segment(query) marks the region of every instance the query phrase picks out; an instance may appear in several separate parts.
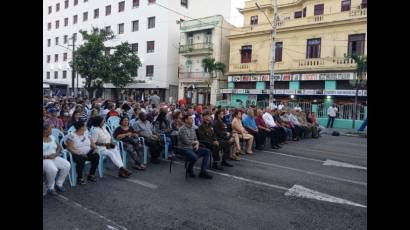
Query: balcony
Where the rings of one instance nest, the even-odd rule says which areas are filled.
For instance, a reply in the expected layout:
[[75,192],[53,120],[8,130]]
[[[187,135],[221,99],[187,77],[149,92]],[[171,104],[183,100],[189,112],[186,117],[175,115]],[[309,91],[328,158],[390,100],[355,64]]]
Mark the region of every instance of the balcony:
[[179,49],[179,53],[185,55],[205,54],[209,54],[212,53],[213,49],[213,44],[211,43],[195,43],[197,44],[192,44],[180,45]]
[[289,63],[283,62],[275,63],[275,69],[278,70],[292,70],[292,71],[296,70],[300,71],[305,70],[316,70],[314,71],[321,70],[351,70],[356,68],[356,64],[354,60],[350,58],[344,58],[330,57],[328,58],[323,58],[301,59],[296,59]]
[[179,75],[179,82],[185,83],[202,82],[206,82],[210,80],[211,78],[209,73],[203,72],[180,72]]
[[367,8],[363,8],[365,9],[354,9],[350,11],[321,15],[314,16],[302,18],[294,19],[279,21],[277,22],[277,26],[278,30],[295,27],[325,23],[339,22],[354,19],[363,19],[367,18]]
[[229,72],[239,72],[243,73],[248,72],[254,72],[258,70],[258,65],[255,63],[241,63],[239,64],[230,64],[229,67]]

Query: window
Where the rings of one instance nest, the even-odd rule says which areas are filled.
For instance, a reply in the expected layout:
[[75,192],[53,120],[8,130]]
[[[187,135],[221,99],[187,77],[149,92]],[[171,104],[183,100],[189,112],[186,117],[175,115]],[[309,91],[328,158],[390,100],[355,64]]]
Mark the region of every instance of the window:
[[105,14],[106,16],[111,14],[111,5],[109,5],[105,7]]
[[342,0],[341,3],[341,9],[342,13],[344,11],[350,11],[351,7],[351,0]]
[[59,20],[56,20],[55,24],[55,28],[58,29],[59,27]]
[[139,0],[133,0],[133,6],[132,4],[133,8],[135,8],[139,7]]
[[57,13],[60,9],[60,3],[57,3],[56,6],[56,11]]
[[131,44],[131,46],[132,52],[137,53],[138,53],[138,43],[135,43]]
[[188,8],[188,0],[181,0],[181,6]]
[[258,16],[251,16],[251,20],[250,24],[253,25],[259,24],[258,23]]
[[357,55],[362,55],[364,54],[365,42],[365,34],[356,34],[352,35],[349,35],[348,40],[348,55],[356,54]]
[[73,18],[73,24],[76,24],[78,21],[78,15],[74,15]]
[[295,13],[294,11],[294,16],[295,20],[297,18],[302,18],[302,11],[297,11]]
[[47,63],[50,63],[51,59],[51,55],[47,55]]
[[132,21],[132,32],[140,30],[139,29],[139,20],[134,20],[136,21]]
[[303,17],[306,17],[306,7],[304,7],[303,10]]
[[50,79],[50,72],[46,72],[46,78],[49,79]]
[[58,62],[58,54],[55,54],[55,60],[53,61]]
[[123,34],[124,32],[124,23],[120,23],[122,24],[118,24],[118,34]]
[[51,30],[52,24],[50,21],[48,24],[48,30]]
[[242,46],[241,51],[240,49],[241,55],[241,63],[249,63],[251,62],[252,52],[252,46],[250,45],[246,45],[248,46]]
[[68,18],[65,18],[64,21],[64,25],[65,27],[68,26]]
[[58,71],[55,71],[54,74],[54,79],[58,79]]
[[157,1],[154,0],[148,0],[148,4],[153,4]]
[[94,12],[94,17],[95,19],[99,17],[99,9],[95,9]]
[[63,61],[67,61],[67,53],[63,53]]
[[88,19],[88,12],[84,12],[83,15],[83,21],[87,21]]
[[67,77],[67,71],[64,70],[63,73],[63,77],[61,78],[66,79]]
[[146,65],[146,77],[152,77],[154,73],[154,66],[152,65]]
[[367,8],[367,0],[362,0],[361,7],[362,8]]
[[123,2],[119,2],[118,5],[118,12],[123,12],[125,7],[125,1],[121,1]]
[[109,32],[111,31],[111,26],[106,26],[105,29],[108,33]]
[[307,42],[307,53],[306,57],[307,59],[312,58],[320,58],[321,48],[321,40],[320,38],[316,38],[314,39],[308,39]]
[[52,12],[52,6],[49,6],[48,9],[48,14],[51,14]]
[[50,47],[51,45],[51,39],[48,39],[47,42],[47,46]]
[[275,55],[275,62],[282,62],[282,56],[283,46],[283,42],[276,42]]
[[59,39],[59,37],[56,37],[55,40],[55,45],[58,45]]
[[64,44],[67,44],[68,42],[68,35],[64,35]]
[[155,41],[147,41],[147,53],[153,53],[155,48]]
[[148,29],[153,28],[155,28],[155,17],[149,17],[148,20]]
[[315,5],[314,8],[314,13],[315,17],[317,15],[323,15],[324,9],[324,4],[317,4],[319,5]]
[[65,0],[65,9],[68,8],[69,4],[69,0]]
[[78,0],[74,0],[74,5],[77,5],[78,4]]

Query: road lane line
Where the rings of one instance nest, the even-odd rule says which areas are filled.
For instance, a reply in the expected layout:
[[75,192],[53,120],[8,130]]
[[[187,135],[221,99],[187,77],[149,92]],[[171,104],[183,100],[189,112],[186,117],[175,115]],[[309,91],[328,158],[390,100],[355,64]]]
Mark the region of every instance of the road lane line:
[[76,206],[76,207],[80,208],[85,211],[92,214],[97,217],[104,220],[109,223],[113,225],[118,229],[127,230],[127,228],[118,224],[110,219],[88,208],[74,201],[73,201],[66,197],[62,195],[59,194],[55,197],[58,199],[72,206]]
[[298,156],[287,154],[282,153],[273,151],[260,150],[262,151],[258,151],[258,152],[262,152],[271,153],[273,154],[285,156],[295,158],[307,160],[323,163],[325,161],[321,160],[320,160],[312,158]]
[[[157,189],[159,186],[148,182],[146,181],[136,179],[132,179],[129,178],[125,179],[121,179],[132,183],[134,183],[151,189]],[[108,175],[112,177],[119,178],[111,173],[105,173]]]

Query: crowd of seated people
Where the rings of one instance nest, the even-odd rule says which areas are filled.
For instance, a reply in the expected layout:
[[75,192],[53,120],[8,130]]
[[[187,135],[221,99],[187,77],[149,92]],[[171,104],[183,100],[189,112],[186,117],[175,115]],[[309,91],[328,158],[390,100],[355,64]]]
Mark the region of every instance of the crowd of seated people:
[[[314,114],[310,112],[306,113],[299,108],[276,107],[258,108],[254,106],[244,109],[224,108],[212,106],[190,105],[177,106],[172,104],[164,103],[149,105],[147,101],[136,102],[132,100],[124,101],[104,100],[100,98],[94,98],[90,100],[69,97],[59,98],[46,97],[43,103],[43,121],[45,129],[43,133],[43,148],[44,170],[47,175],[47,185],[51,194],[55,193],[54,186],[57,191],[63,191],[61,181],[65,178],[69,164],[55,156],[59,154],[58,145],[54,146],[55,139],[50,137],[50,127],[57,129],[66,135],[66,146],[76,164],[77,183],[81,185],[85,184],[87,180],[93,182],[97,180],[95,174],[101,154],[111,160],[118,169],[118,177],[127,178],[132,174],[123,161],[121,151],[125,151],[130,160],[131,168],[142,171],[146,169],[143,159],[144,146],[149,148],[150,164],[160,164],[160,158],[164,150],[164,145],[168,146],[167,156],[171,157],[178,153],[184,156],[188,163],[186,170],[188,177],[196,177],[194,166],[198,158],[203,158],[198,177],[208,179],[213,179],[207,172],[209,161],[212,159],[211,170],[221,170],[234,166],[233,161],[240,161],[242,156],[255,154],[254,150],[263,150],[269,147],[265,144],[270,143],[269,148],[276,150],[292,141],[298,141],[302,139],[319,137],[320,127]],[[112,117],[118,117],[119,123],[116,127],[106,130],[107,120]],[[83,176],[84,163],[90,160],[91,166],[86,180]],[[55,185],[55,170],[62,170]],[[120,151],[118,142],[122,143],[123,147]]]

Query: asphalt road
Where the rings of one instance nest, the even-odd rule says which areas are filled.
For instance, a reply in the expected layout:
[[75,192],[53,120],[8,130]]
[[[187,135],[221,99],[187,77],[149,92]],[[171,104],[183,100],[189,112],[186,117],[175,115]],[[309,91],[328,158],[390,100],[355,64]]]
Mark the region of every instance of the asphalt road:
[[211,172],[215,178],[209,180],[185,178],[184,165],[180,162],[174,164],[172,174],[169,173],[169,163],[163,160],[160,165],[149,165],[145,172],[135,172],[128,180],[116,178],[116,170],[108,170],[109,175],[95,183],[70,188],[67,182],[67,192],[57,197],[43,196],[43,229],[65,230],[102,229],[228,229],[236,230],[265,229],[367,229],[367,138],[323,135],[321,139],[308,139],[297,142],[291,142],[279,150],[258,151],[252,156],[246,156],[239,162],[233,162],[234,166],[223,171]]

